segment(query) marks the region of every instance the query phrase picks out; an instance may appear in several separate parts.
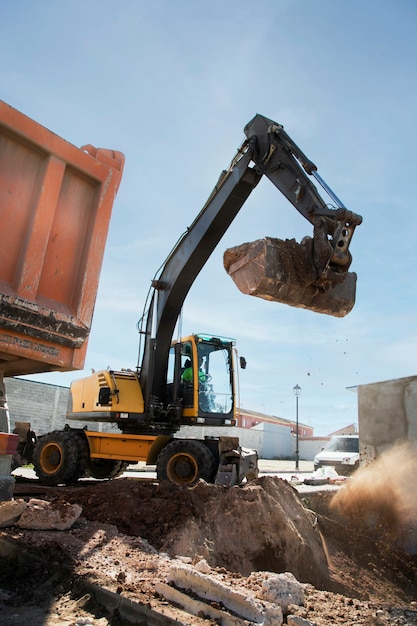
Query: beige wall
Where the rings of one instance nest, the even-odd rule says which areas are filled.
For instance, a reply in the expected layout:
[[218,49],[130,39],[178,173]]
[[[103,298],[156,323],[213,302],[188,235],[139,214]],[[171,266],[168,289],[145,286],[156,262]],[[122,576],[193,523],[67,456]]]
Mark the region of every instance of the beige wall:
[[408,438],[417,438],[417,375],[404,378],[391,380],[358,386],[358,414],[361,456],[364,461],[372,459],[396,441]]

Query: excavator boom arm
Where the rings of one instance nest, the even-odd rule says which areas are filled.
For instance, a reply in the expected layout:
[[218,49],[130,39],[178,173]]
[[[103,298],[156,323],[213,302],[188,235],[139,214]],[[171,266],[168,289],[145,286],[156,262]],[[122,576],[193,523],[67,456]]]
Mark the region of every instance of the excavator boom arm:
[[[144,315],[146,329],[139,331],[144,333],[145,337],[140,374],[140,381],[147,410],[152,414],[152,402],[164,397],[168,355],[176,323],[187,294],[197,276],[243,205],[262,177],[266,176],[307,220],[311,222],[325,241],[329,238],[335,254],[333,259],[339,266],[338,271],[346,271],[351,261],[347,262],[349,243],[356,225],[361,223],[362,218],[341,206],[330,208],[321,197],[308,175],[316,173],[316,167],[301,151],[285,132],[282,126],[260,115],[256,115],[246,126],[244,130],[247,138],[239,149],[228,170],[224,171],[204,207],[176,245],[167,259],[158,278],[152,282],[153,292],[149,308]],[[333,262],[326,245],[323,265]],[[334,200],[335,195],[327,188]]]
[[186,296],[194,281],[237,214],[261,178],[260,174],[250,167],[251,153],[246,151],[229,171],[222,174],[218,185],[197,217],[180,240],[168,258],[158,279],[153,281],[153,293],[146,320],[145,340],[140,375],[140,381],[146,403],[152,397],[160,397],[163,392],[169,350],[176,323]]

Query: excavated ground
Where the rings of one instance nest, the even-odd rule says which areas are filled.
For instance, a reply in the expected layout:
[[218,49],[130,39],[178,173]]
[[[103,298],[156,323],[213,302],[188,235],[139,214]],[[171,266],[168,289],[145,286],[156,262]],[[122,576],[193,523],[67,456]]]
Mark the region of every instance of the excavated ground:
[[[158,610],[167,605],[155,591],[155,583],[164,580],[172,558],[180,557],[193,563],[204,557],[214,574],[233,584],[253,586],[257,578],[250,573],[263,571],[290,572],[305,585],[305,607],[291,607],[292,614],[304,617],[319,626],[341,624],[360,625],[417,624],[417,559],[398,548],[390,529],[389,539],[382,519],[365,524],[358,515],[355,522],[330,505],[334,493],[322,491],[304,498],[287,482],[277,477],[262,477],[244,486],[227,489],[202,482],[190,489],[126,478],[63,490],[51,490],[44,497],[58,504],[62,502],[79,503],[83,508],[82,515],[70,531],[25,531],[14,528],[4,529],[0,536],[39,557],[28,561],[2,559],[0,587],[3,591],[3,603],[0,607],[2,625],[27,624],[34,626],[93,624],[102,626],[128,623],[95,604],[80,582],[88,580]],[[196,625],[215,624],[207,620],[193,617],[188,623]]]

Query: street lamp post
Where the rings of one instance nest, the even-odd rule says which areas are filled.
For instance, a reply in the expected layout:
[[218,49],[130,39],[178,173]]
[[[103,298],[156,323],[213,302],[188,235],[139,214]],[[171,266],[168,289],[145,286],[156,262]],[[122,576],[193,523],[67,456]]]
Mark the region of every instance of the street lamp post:
[[293,391],[296,398],[296,449],[295,453],[296,461],[295,470],[298,471],[299,469],[299,437],[298,414],[298,400],[299,396],[301,393],[301,388],[297,383],[297,385],[293,387]]

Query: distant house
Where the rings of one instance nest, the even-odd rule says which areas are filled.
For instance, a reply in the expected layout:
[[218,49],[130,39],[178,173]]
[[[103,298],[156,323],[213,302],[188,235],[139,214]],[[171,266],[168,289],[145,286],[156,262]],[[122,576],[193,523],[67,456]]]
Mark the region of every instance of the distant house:
[[355,425],[354,423],[347,426],[333,432],[329,434],[329,437],[341,435],[356,434],[358,431],[356,424]]
[[[296,434],[296,421],[290,420],[276,416],[264,414],[254,411],[241,408],[238,410],[237,421],[237,425],[243,428],[252,428],[260,424],[264,424],[266,423],[278,425],[289,426],[293,434]],[[298,433],[300,438],[313,437],[314,433],[314,428],[300,422],[298,424]]]

